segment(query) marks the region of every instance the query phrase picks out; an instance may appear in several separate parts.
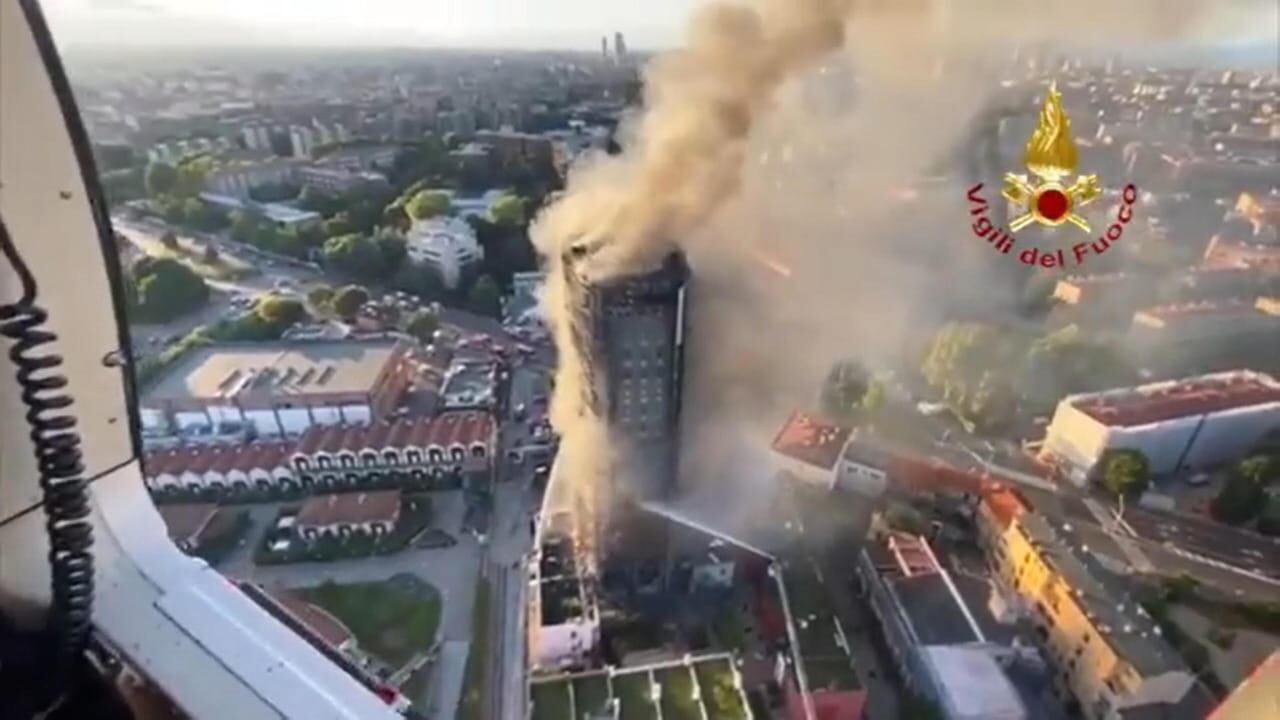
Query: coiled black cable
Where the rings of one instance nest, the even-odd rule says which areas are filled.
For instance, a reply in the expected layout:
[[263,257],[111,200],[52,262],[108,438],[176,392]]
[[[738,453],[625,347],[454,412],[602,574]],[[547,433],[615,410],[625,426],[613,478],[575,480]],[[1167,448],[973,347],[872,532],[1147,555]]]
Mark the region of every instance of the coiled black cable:
[[49,314],[35,302],[38,284],[14,246],[4,222],[0,218],[0,248],[20,279],[22,294],[16,302],[0,305],[0,334],[13,342],[8,354],[15,367],[37,463],[49,542],[52,597],[48,628],[55,634],[59,673],[64,680],[73,676],[88,642],[91,625],[94,576],[89,498],[76,419],[69,411],[74,401],[64,390],[68,379],[55,371],[62,365],[63,357],[47,350],[58,336],[43,328]]

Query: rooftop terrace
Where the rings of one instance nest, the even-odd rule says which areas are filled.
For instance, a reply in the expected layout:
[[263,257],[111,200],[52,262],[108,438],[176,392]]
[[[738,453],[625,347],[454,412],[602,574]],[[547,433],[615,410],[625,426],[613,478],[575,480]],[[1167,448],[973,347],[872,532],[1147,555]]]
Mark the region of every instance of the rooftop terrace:
[[565,720],[569,718],[597,717],[593,713],[604,713],[611,702],[618,702],[620,719],[628,720],[748,720],[751,716],[732,656],[725,654],[716,654],[629,668],[561,675],[535,681],[530,684],[533,720]]

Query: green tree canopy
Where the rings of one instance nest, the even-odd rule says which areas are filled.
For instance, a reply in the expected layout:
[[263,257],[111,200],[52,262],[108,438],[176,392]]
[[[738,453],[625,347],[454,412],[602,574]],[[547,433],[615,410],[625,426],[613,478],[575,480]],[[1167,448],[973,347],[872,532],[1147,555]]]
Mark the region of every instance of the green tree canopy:
[[522,226],[526,219],[526,202],[524,198],[512,193],[507,193],[498,198],[490,208],[490,219],[496,224],[508,227]]
[[405,326],[406,332],[424,343],[431,342],[434,333],[440,325],[437,316],[432,312],[425,310],[416,310],[408,319]]
[[473,284],[468,294],[468,305],[471,311],[483,315],[497,317],[501,311],[499,287],[492,277],[482,274]]
[[212,265],[219,263],[221,258],[217,248],[211,243],[205,244],[205,246],[201,259],[205,264]]
[[341,203],[339,199],[312,185],[305,185],[298,196],[298,205],[302,209],[319,213],[326,217],[330,217],[341,210]]
[[300,322],[308,316],[303,304],[298,300],[273,293],[269,293],[259,298],[255,304],[254,311],[264,322],[277,326],[288,327]]
[[1148,459],[1140,450],[1121,448],[1105,450],[1099,462],[1098,483],[1115,497],[1123,496],[1132,500],[1140,497],[1150,484],[1150,472]]
[[1260,487],[1265,487],[1271,482],[1280,480],[1280,459],[1264,454],[1258,454],[1246,458],[1240,461],[1235,470],[1239,475],[1252,481]]
[[412,262],[403,262],[391,277],[389,284],[393,289],[409,293],[427,301],[439,301],[445,296],[446,292],[441,279],[434,270]]
[[869,387],[871,380],[869,372],[861,363],[855,360],[845,360],[836,363],[829,372],[821,390],[820,403],[824,413],[835,419],[846,419],[855,416],[861,407],[861,402]]
[[1032,342],[1023,362],[1023,371],[1019,380],[1022,396],[1033,404],[1049,409],[1066,395],[1134,384],[1138,377],[1136,369],[1112,346],[1088,339],[1075,325],[1070,325]]
[[309,290],[306,297],[308,303],[312,309],[321,312],[328,311],[335,293],[333,288],[327,285],[318,285]]
[[322,256],[326,265],[353,278],[369,281],[381,279],[385,273],[387,268],[384,255],[378,244],[367,237],[353,233],[328,239],[323,245]]
[[1244,524],[1258,515],[1267,499],[1265,487],[1257,472],[1266,469],[1264,465],[1254,462],[1255,458],[1249,458],[1239,463],[1229,473],[1227,479],[1219,493],[1210,504],[1210,512],[1217,520],[1234,525]]
[[174,232],[167,230],[160,237],[160,241],[163,246],[171,250],[179,250],[179,245],[178,240]]
[[1280,535],[1280,493],[1272,493],[1268,497],[1257,522],[1257,528],[1260,533],[1270,536],[1275,536]]
[[418,192],[405,204],[404,209],[409,217],[416,220],[423,220],[445,214],[449,212],[451,205],[450,199],[446,194],[435,191],[422,190]]
[[335,313],[341,317],[349,319],[354,317],[369,299],[368,291],[363,287],[355,285],[348,285],[337,291],[333,297],[331,304]]
[[148,165],[144,175],[144,184],[148,194],[153,197],[157,197],[169,194],[173,191],[177,181],[177,171],[172,165],[161,162],[153,162]]
[[927,347],[920,371],[931,387],[942,392],[944,398],[954,410],[972,422],[988,427],[995,427],[1007,422],[1016,406],[1016,397],[1009,368],[1015,368],[1025,352],[1024,340],[1015,333],[996,326],[977,323],[948,323],[936,334]]
[[164,322],[196,309],[207,300],[209,291],[203,279],[182,263],[170,258],[144,258],[136,262],[131,270],[130,281],[134,289],[129,294],[134,303],[133,309],[138,319],[147,322]]

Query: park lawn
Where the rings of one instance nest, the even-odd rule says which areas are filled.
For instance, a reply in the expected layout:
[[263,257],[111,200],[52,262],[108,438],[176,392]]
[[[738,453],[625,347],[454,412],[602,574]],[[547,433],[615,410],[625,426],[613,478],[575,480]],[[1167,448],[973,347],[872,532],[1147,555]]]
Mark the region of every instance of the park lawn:
[[598,712],[603,709],[609,697],[608,680],[605,674],[602,673],[573,679],[573,685],[575,707],[579,715],[588,712]]
[[661,700],[664,720],[701,720],[702,716],[700,702],[694,699],[694,683],[690,668],[683,666],[678,666],[655,671],[655,677],[661,688]]
[[657,720],[657,711],[651,699],[650,691],[651,687],[648,672],[633,672],[618,675],[613,678],[613,685],[615,694],[621,701],[621,720]]
[[440,619],[441,605],[439,594],[433,587],[426,598],[384,582],[371,582],[344,584],[328,582],[316,587],[301,589],[300,594],[307,600],[331,613],[345,624],[355,636],[360,647],[394,668],[402,665],[417,652],[424,651],[433,643]]
[[483,720],[487,679],[488,678],[487,663],[489,643],[490,582],[482,576],[477,583],[472,613],[471,640],[465,667],[463,685],[457,715],[462,720]]
[[566,720],[572,717],[572,713],[570,705],[569,684],[563,681],[552,681],[533,684],[532,689],[533,711],[532,716],[533,720]]

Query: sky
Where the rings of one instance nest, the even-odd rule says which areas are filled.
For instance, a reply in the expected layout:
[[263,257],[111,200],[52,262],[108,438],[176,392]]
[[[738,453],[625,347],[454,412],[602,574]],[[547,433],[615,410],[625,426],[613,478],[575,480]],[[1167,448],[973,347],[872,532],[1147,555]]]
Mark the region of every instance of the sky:
[[[43,0],[42,5],[60,46],[188,47],[193,46],[459,47],[598,50],[601,36],[623,31],[630,49],[661,50],[682,45],[682,29],[695,8],[712,0]],[[1227,36],[1252,44],[1262,40],[1267,57],[1275,57],[1277,8],[1265,0],[1204,0],[1245,6],[1252,9],[1218,14],[1232,22]],[[1224,37],[1219,28],[1205,28],[1207,36]]]
[[54,33],[61,45],[173,46],[180,45],[415,46],[451,46],[576,49],[598,50],[601,36],[623,31],[630,49],[664,49],[679,44],[682,25],[693,9],[707,0],[419,0],[44,0],[42,5]]

